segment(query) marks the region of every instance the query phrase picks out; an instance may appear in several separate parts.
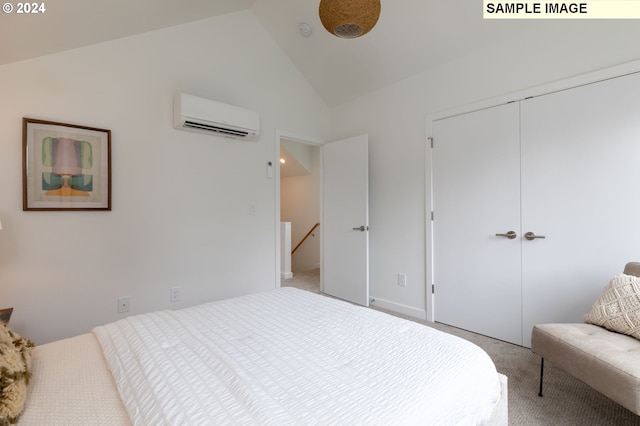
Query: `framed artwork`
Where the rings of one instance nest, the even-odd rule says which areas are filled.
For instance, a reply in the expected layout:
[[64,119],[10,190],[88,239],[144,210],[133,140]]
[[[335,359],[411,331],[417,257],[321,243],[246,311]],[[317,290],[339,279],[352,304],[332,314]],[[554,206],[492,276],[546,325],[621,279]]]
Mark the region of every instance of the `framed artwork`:
[[102,129],[28,118],[23,118],[23,210],[111,210],[111,131]]

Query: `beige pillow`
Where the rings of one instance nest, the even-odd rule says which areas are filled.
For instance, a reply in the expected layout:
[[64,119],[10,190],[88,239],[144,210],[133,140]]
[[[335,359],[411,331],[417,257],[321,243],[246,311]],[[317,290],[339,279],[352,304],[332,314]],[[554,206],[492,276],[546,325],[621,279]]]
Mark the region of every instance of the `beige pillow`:
[[628,335],[640,339],[640,277],[630,276],[632,275],[619,274],[609,281],[600,297],[593,305],[592,309],[584,318],[584,322],[602,326],[609,330]]
[[34,345],[30,340],[23,338],[12,330],[4,323],[0,323],[0,425],[11,424],[16,423],[19,416],[23,409],[27,395],[27,388],[29,380],[31,376],[30,368],[31,356],[31,351]]

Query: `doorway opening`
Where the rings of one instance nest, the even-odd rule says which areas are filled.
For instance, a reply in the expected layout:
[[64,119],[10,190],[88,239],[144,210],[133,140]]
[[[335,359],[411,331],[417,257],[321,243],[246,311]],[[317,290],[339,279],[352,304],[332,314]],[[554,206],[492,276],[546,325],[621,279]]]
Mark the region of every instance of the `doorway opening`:
[[321,225],[320,180],[320,144],[293,137],[280,135],[278,139],[279,183],[278,197],[280,229],[280,285],[296,287],[309,291],[321,293],[321,252],[320,229]]

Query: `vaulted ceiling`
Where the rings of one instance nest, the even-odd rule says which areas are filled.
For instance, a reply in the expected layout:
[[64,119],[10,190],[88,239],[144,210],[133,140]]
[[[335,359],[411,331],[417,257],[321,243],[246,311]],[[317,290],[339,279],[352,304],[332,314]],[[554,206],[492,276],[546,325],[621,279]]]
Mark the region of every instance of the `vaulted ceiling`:
[[[578,23],[512,20],[483,20],[481,0],[381,0],[382,12],[376,27],[362,38],[348,40],[339,39],[324,30],[318,17],[318,0],[93,0],[60,0],[45,3],[47,9],[44,14],[23,15],[3,13],[0,17],[0,65],[74,48],[241,10],[250,10],[329,106],[339,105],[362,95],[484,48],[522,37],[539,41],[538,48],[544,48],[544,44],[572,37],[572,27],[590,25],[597,31],[597,23]],[[298,31],[298,25],[306,21],[312,28],[312,36],[305,38]],[[616,28],[626,28],[638,22],[622,20]]]

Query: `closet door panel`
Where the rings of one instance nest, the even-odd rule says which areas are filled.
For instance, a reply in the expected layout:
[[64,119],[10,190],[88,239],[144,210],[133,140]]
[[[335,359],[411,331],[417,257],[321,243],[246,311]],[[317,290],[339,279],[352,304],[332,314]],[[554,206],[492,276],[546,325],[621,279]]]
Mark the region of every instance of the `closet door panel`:
[[626,262],[640,259],[640,170],[640,75],[635,74],[521,101],[522,197],[522,231],[545,235],[544,239],[522,240],[523,332],[525,346],[530,346],[531,326],[545,322],[581,322],[584,314],[588,312],[610,278],[621,272]]
[[520,238],[511,239],[495,235],[514,231],[520,234],[520,163],[518,119],[519,107],[517,102],[433,122],[434,147],[433,151],[434,259],[434,314],[437,321],[518,344],[522,344],[521,323],[521,301]]

